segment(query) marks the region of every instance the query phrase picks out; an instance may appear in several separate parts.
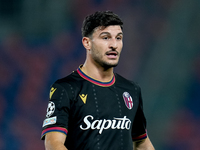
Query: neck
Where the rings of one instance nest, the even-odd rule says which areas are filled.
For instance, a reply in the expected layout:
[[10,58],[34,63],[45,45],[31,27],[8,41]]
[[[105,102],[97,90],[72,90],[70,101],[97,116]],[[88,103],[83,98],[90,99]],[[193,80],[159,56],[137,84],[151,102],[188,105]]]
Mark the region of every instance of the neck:
[[101,66],[96,65],[91,63],[87,63],[87,60],[82,67],[83,68],[81,68],[84,73],[93,78],[100,81],[104,82],[108,82],[112,79],[113,75],[113,67],[109,68],[104,68]]

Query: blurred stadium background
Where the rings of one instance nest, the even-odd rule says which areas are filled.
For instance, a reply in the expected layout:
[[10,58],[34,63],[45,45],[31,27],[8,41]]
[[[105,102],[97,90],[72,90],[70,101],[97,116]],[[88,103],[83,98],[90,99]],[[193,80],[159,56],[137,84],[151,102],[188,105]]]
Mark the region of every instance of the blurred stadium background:
[[118,14],[124,20],[124,46],[120,62],[115,71],[120,73],[127,78],[138,82],[142,89],[145,113],[148,121],[148,133],[154,145],[157,150],[199,150],[200,144],[200,73],[200,0],[91,0],[35,0],[31,1],[25,0],[0,0],[0,150],[40,150],[44,149],[43,143],[40,139],[41,129],[43,120],[46,113],[50,85],[57,79],[65,76],[70,73],[83,63],[85,58],[85,51],[81,43],[81,32],[80,30],[83,18],[87,15],[97,10],[111,10]]

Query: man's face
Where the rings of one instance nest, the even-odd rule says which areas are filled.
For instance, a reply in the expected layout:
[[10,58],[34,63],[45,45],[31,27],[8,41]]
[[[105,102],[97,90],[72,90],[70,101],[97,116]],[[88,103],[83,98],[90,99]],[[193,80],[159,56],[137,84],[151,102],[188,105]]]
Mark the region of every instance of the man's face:
[[90,39],[91,41],[91,45],[90,54],[94,63],[101,66],[105,68],[108,68],[117,66],[122,48],[123,46],[123,40],[122,42],[123,37],[123,33],[120,26],[116,25],[112,26],[109,26],[105,28],[101,28],[101,27],[96,28]]

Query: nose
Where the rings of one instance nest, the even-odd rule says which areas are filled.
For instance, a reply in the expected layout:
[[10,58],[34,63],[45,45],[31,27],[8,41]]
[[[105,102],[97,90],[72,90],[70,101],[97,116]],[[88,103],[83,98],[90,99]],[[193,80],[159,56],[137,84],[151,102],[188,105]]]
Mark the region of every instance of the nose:
[[109,46],[110,48],[115,50],[115,48],[116,50],[118,46],[117,41],[115,38],[110,40],[110,45]]

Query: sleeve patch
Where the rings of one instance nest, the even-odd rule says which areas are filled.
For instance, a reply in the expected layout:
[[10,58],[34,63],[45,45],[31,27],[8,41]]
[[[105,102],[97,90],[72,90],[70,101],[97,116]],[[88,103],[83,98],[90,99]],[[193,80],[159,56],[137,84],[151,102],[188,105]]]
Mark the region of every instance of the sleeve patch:
[[44,120],[42,128],[43,127],[47,125],[55,124],[57,119],[56,115],[55,117],[48,118]]

